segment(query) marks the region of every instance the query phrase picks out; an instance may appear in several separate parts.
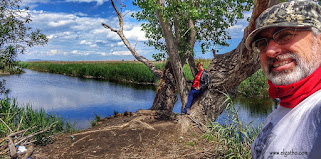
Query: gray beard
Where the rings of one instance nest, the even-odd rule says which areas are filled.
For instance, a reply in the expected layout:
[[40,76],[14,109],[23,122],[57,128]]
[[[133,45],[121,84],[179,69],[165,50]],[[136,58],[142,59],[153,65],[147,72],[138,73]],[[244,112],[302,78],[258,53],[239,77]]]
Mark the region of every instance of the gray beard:
[[[309,62],[303,57],[298,57],[297,54],[293,53],[288,53],[280,55],[276,58],[280,59],[291,58],[295,59],[296,63],[296,65],[293,70],[288,70],[277,72],[272,72],[272,70],[268,67],[264,67],[267,68],[263,70],[264,73],[271,82],[276,85],[288,85],[299,81],[305,78],[314,72],[320,66],[321,62],[321,55],[319,51],[318,53],[319,45],[315,43],[312,47],[312,55],[311,55],[313,60]],[[270,66],[271,66],[273,62],[273,58],[269,58],[267,62],[267,66]]]

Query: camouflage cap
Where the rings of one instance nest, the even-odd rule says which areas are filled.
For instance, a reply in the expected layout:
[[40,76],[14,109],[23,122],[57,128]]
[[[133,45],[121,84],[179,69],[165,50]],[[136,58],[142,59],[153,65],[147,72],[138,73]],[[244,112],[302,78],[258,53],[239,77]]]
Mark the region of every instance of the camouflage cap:
[[261,13],[261,15],[256,19],[256,23],[255,30],[249,34],[246,40],[245,44],[247,49],[251,50],[251,44],[253,41],[255,36],[261,31],[268,28],[273,27],[314,27],[321,31],[321,7],[316,2],[304,0],[287,2],[275,5]]

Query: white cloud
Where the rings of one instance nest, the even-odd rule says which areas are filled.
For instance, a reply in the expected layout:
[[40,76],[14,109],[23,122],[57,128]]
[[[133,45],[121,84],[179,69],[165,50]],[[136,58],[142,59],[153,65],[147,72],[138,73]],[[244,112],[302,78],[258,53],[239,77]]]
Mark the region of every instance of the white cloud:
[[124,45],[123,41],[121,41],[116,44],[119,46],[124,46]]
[[99,53],[99,55],[104,56],[109,56],[111,54],[103,53]]
[[73,54],[77,54],[78,52],[78,50],[73,50],[72,52]]
[[51,34],[52,35],[47,35],[47,38],[50,40],[56,37],[55,35]]
[[110,31],[104,28],[100,28],[98,29],[94,29],[92,32],[92,33],[97,35],[102,34],[108,34]]
[[244,29],[245,29],[248,24],[247,18],[251,16],[252,13],[250,12],[245,12],[244,14],[244,18],[242,19],[237,20],[237,24],[236,24],[233,26],[232,26],[227,30],[232,38],[232,39],[237,38],[242,38],[243,36]]
[[52,56],[58,54],[58,50],[50,50],[47,54],[47,55]]
[[93,2],[97,2],[97,4],[95,5],[99,6],[97,5],[101,5],[105,2],[108,2],[108,0],[66,0],[66,2],[87,2],[85,3]]
[[91,43],[86,41],[87,40],[83,40],[79,43],[82,44],[84,44],[87,45]]
[[[63,12],[56,13],[39,10],[41,11],[30,10],[29,13],[31,14],[32,20],[30,26],[35,29],[39,29],[49,38],[49,43],[42,47],[34,47],[28,50],[33,53],[31,58],[66,60],[73,60],[102,59],[98,57],[108,56],[108,59],[116,60],[124,59],[121,55],[126,55],[125,59],[132,59],[135,57],[127,56],[131,54],[120,39],[117,33],[111,31],[103,27],[100,23],[106,23],[118,30],[118,18],[113,17],[105,18],[82,16],[84,14],[76,13],[61,13]],[[147,47],[141,42],[147,39],[144,38],[144,33],[141,29],[139,22],[129,20],[126,18],[124,22],[124,34],[133,46],[138,39],[138,43],[136,48],[145,47],[144,52],[147,52]],[[27,54],[23,58],[28,60]]]
[[48,25],[54,27],[58,27],[67,25],[73,22],[74,21],[68,20],[59,20],[61,21],[53,22],[49,22]]
[[48,3],[51,1],[49,0],[22,0],[21,2],[21,6],[27,6],[32,9],[33,8],[37,7],[38,5],[35,3]]
[[128,31],[124,31],[124,35],[128,38],[127,39],[133,40],[144,41],[148,40],[145,37],[145,33],[142,31],[140,26],[136,26],[132,28],[132,29]]
[[91,47],[97,47],[97,44],[95,44],[91,42],[87,42],[86,40],[82,40],[80,43],[80,44],[85,45],[87,45]]
[[120,56],[127,55],[132,55],[130,51],[115,51],[110,54]]

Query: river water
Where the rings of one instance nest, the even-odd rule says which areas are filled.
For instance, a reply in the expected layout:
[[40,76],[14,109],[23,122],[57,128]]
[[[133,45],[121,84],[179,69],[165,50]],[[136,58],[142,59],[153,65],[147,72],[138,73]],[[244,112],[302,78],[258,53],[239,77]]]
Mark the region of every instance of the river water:
[[[114,112],[122,113],[126,111],[135,112],[140,109],[146,109],[150,108],[156,93],[154,86],[144,86],[117,84],[99,80],[78,78],[55,74],[39,72],[26,69],[24,74],[18,75],[1,75],[0,80],[5,79],[6,81],[6,88],[11,90],[10,91],[9,97],[17,99],[19,106],[31,105],[35,109],[43,108],[48,113],[53,113],[76,124],[76,129],[85,129],[90,127],[90,121],[94,120],[96,114],[103,118],[114,114]],[[234,102],[240,118],[244,122],[249,124],[252,120],[254,125],[258,125],[263,122],[266,117],[272,110],[272,106],[271,101],[241,98],[237,98]],[[216,120],[222,124],[226,118],[226,111]],[[179,114],[181,102],[177,102],[173,111]]]

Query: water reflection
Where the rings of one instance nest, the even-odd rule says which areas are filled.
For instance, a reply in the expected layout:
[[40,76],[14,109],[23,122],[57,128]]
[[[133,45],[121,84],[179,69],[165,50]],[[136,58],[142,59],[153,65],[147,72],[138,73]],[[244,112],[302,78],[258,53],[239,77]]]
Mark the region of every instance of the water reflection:
[[[84,129],[90,127],[90,121],[94,119],[95,114],[104,117],[110,116],[116,111],[120,113],[127,111],[134,112],[140,109],[146,109],[150,108],[155,96],[155,86],[141,86],[130,84],[120,84],[97,80],[72,77],[56,74],[46,73],[29,70],[24,70],[27,72],[20,75],[0,76],[0,80],[4,79],[7,81],[6,86],[11,92],[10,96],[17,99],[20,106],[24,106],[30,104],[35,109],[43,108],[49,113],[54,113],[64,118],[68,118],[72,122],[77,122],[76,127],[78,129]],[[273,110],[271,100],[264,100],[256,98],[251,99],[247,98],[237,98],[234,101],[239,112],[239,116],[242,121],[246,123],[253,121],[257,125],[264,121],[267,115]],[[179,114],[181,105],[179,97],[173,111]],[[216,120],[223,124],[226,119],[226,111]]]
[[[255,126],[259,126],[264,122],[266,117],[274,110],[273,104],[273,100],[271,99],[257,98],[248,98],[238,97],[234,99],[233,98],[233,102],[236,110],[237,110],[239,119],[244,123],[242,124],[247,124],[252,123],[252,126],[257,127]],[[216,121],[220,123],[228,123],[228,116],[227,111],[224,111],[219,117]]]
[[247,109],[247,110],[249,113],[249,115],[254,117],[265,116],[269,114],[273,111],[273,104],[274,104],[272,99],[268,98],[269,99],[259,98],[249,98],[239,97],[233,100],[236,105],[242,105],[243,108]]
[[76,127],[80,129],[87,128],[90,126],[90,120],[93,120],[95,114],[105,117],[112,115],[115,111],[120,112],[129,111],[134,112],[140,109],[148,109],[152,104],[155,94],[154,90],[147,87],[138,87],[141,89],[133,89],[133,86],[123,85],[102,81],[90,79],[85,79],[55,74],[45,73],[29,70],[25,70],[26,73],[19,75],[1,76],[1,78],[6,80],[6,87],[11,90],[10,96],[17,99],[19,105],[22,106],[29,104],[35,109],[43,108],[49,113],[55,113],[63,118],[67,118],[72,122],[77,121]]

